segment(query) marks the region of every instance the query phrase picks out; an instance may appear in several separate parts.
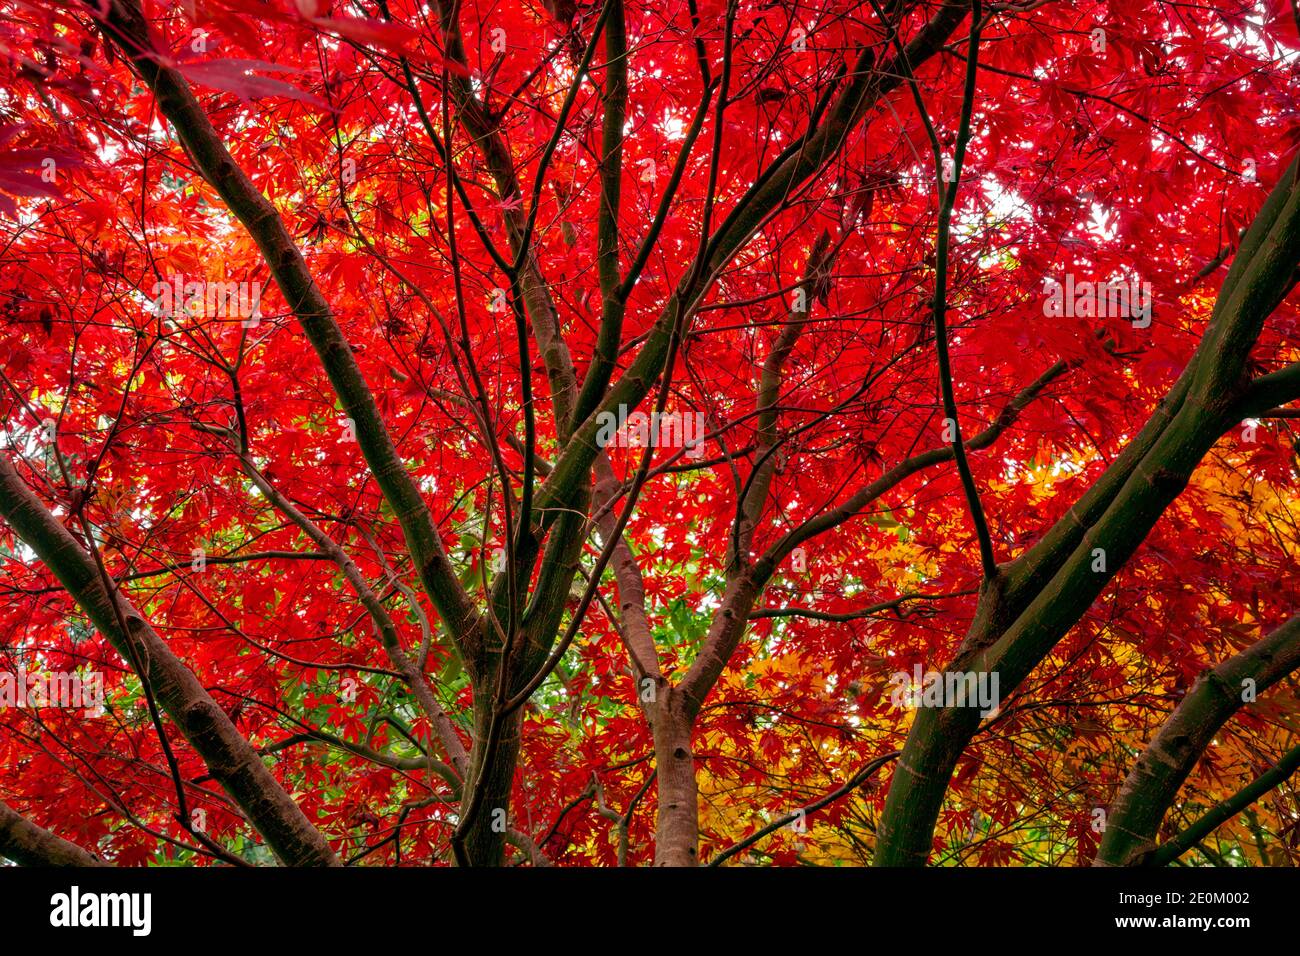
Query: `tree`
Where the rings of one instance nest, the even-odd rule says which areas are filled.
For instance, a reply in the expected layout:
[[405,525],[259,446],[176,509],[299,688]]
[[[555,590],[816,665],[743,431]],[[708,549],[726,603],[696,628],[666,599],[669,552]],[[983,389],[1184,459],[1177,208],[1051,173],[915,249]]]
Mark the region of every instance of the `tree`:
[[[1193,10],[1170,4],[817,3],[788,10],[750,3],[532,5],[116,0],[67,7],[36,0],[7,7],[0,206],[11,224],[3,250],[5,451],[0,459],[0,513],[7,529],[0,592],[11,677],[29,699],[0,713],[7,732],[0,852],[20,861],[504,864],[512,853],[531,863],[922,862],[1168,862],[1189,851],[1242,863],[1205,839],[1246,810],[1259,858],[1292,853],[1282,801],[1294,768],[1295,460],[1289,430],[1300,388],[1292,290],[1300,263],[1300,190],[1292,129],[1297,22],[1287,7]],[[1216,770],[1215,736],[1224,728],[1276,757]],[[1185,783],[1203,820],[1164,819]],[[1218,694],[1224,676],[1255,682],[1250,697]]]

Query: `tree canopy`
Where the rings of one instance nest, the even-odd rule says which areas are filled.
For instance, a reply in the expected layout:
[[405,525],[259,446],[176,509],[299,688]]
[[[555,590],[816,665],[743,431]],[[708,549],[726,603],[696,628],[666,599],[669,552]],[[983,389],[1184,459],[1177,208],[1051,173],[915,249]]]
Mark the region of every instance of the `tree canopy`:
[[0,855],[21,863],[375,865],[1275,865],[1296,863],[1300,640],[1297,271],[1300,266],[1300,17],[1288,2],[758,0],[432,0],[0,0],[0,765]]

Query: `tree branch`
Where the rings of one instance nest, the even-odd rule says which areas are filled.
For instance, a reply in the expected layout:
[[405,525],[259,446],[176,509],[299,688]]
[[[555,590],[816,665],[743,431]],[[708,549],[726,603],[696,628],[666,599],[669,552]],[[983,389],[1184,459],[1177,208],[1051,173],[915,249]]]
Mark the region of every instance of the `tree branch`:
[[109,865],[94,855],[74,844],[33,823],[0,800],[0,855],[24,866],[39,867],[104,867]]

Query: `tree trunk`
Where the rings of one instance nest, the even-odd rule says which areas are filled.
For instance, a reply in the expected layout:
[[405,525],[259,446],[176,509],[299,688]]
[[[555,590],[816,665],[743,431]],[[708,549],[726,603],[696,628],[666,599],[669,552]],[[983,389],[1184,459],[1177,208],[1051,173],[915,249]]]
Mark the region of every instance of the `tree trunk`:
[[659,803],[656,836],[655,866],[696,866],[698,862],[698,794],[691,741],[693,720],[684,708],[681,695],[665,685],[660,688],[660,699],[650,708],[656,758],[657,787]]
[[[519,755],[523,708],[503,719],[490,770],[481,786],[482,794],[476,814],[466,834],[465,852],[472,867],[498,867],[504,865],[509,825],[510,802],[515,771]],[[467,781],[477,780],[485,754],[494,688],[475,686],[474,743],[471,755],[471,771]],[[462,814],[467,809],[471,794],[468,785],[463,793]]]

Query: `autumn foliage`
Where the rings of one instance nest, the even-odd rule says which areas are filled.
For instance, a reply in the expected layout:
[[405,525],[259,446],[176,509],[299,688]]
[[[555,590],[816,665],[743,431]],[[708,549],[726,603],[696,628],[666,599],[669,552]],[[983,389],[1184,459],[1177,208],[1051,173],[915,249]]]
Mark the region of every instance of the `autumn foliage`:
[[[863,865],[1295,864],[1300,652],[1296,417],[1300,343],[1293,287],[1300,255],[1298,22],[1289,3],[664,0],[418,3],[401,0],[0,0],[0,408],[0,673],[103,683],[94,706],[0,699],[0,855],[38,863],[41,829],[110,864]],[[997,675],[994,707],[908,706],[895,691],[929,671]],[[1246,791],[1204,834],[1196,821]]]

